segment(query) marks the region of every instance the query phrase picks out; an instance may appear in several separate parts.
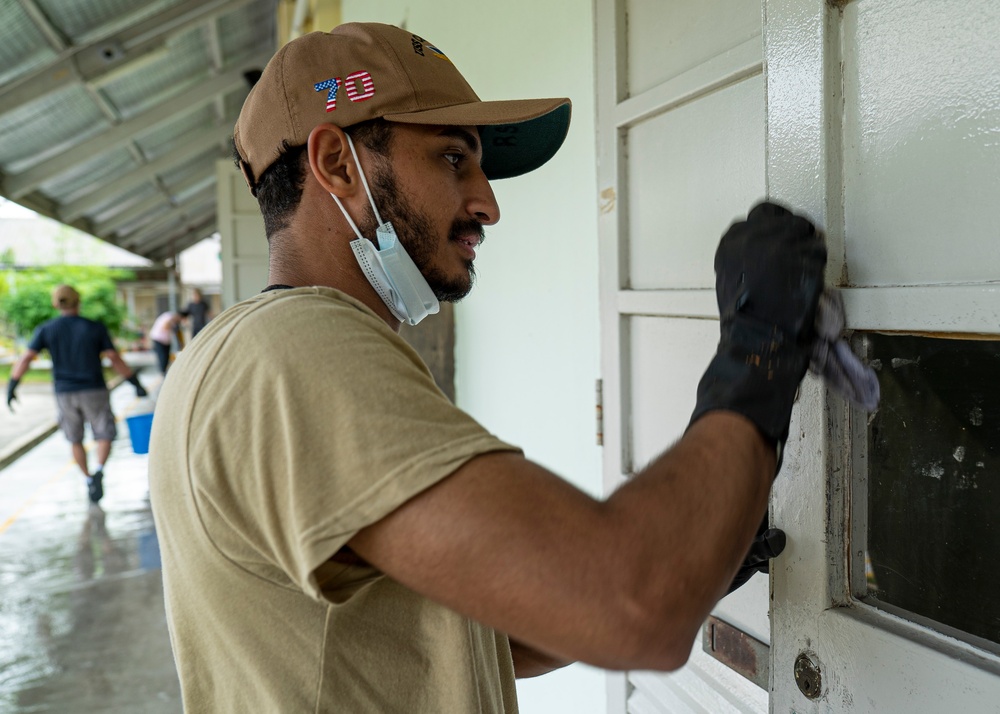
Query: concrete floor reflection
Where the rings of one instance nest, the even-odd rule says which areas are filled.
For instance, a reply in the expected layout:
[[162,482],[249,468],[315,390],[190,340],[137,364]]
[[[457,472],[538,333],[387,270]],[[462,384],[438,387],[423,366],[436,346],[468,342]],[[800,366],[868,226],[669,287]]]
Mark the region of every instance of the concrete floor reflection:
[[[98,507],[88,503],[84,479],[70,461],[68,446],[59,432],[0,473],[0,643],[0,712],[12,714],[164,714],[181,712],[180,694],[166,628],[158,551],[148,499],[145,455],[133,455],[124,422],[105,473],[105,498]],[[116,413],[121,416],[128,404],[115,404],[129,395],[112,394]]]

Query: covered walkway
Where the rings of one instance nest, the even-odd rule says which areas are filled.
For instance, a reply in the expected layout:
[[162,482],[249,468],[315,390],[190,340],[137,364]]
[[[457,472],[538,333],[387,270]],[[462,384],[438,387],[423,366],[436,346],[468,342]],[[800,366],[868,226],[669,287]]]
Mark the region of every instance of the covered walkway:
[[149,505],[146,454],[134,454],[125,416],[151,410],[162,377],[149,370],[140,377],[152,397],[139,401],[128,383],[112,391],[112,407],[119,420],[119,432],[105,471],[105,496],[98,507],[88,502],[85,481],[72,460],[68,445],[59,431],[53,433],[0,471],[0,643],[0,712],[7,714],[173,714],[181,711],[179,687],[171,655],[164,612],[158,547]]

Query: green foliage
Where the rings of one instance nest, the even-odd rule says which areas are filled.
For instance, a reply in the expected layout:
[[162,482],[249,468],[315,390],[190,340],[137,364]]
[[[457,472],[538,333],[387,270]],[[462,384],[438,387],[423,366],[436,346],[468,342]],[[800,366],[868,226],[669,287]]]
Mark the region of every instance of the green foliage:
[[29,337],[39,325],[59,314],[51,305],[51,292],[59,283],[73,286],[81,295],[80,315],[104,323],[112,335],[120,335],[123,331],[122,327],[127,315],[126,307],[115,301],[115,281],[134,279],[134,274],[129,271],[113,269],[100,266],[77,266],[58,265],[14,274],[13,283],[4,295],[0,295],[0,318],[8,323],[20,337]]

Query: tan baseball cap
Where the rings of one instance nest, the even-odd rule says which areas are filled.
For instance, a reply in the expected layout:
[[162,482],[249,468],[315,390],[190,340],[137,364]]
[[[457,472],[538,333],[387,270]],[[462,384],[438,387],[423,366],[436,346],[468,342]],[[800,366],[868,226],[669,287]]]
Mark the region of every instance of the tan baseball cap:
[[80,302],[80,295],[73,287],[64,284],[56,287],[52,293],[52,304],[55,309],[72,309],[78,306]]
[[328,32],[313,32],[290,41],[272,57],[244,103],[234,131],[234,140],[243,173],[252,192],[262,173],[281,155],[283,141],[292,146],[304,145],[313,127],[328,122],[344,128],[375,118],[414,124],[479,126],[483,148],[483,170],[489,179],[513,177],[536,169],[552,157],[564,141],[570,121],[571,103],[567,97],[483,102],[444,53],[422,37],[397,27],[378,23],[346,23]]

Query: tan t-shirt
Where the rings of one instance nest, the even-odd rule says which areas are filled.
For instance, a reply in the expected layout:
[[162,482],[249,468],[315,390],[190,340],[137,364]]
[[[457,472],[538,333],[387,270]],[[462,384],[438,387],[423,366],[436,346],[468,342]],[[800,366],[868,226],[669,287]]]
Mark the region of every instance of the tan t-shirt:
[[299,712],[449,714],[517,712],[513,667],[507,637],[416,594],[371,567],[330,561],[357,531],[375,522],[476,455],[513,448],[494,437],[442,395],[419,356],[372,311],[346,295],[328,288],[298,288],[261,294],[222,313],[179,355],[162,387],[155,412],[150,451],[150,491],[161,551],[170,632],[187,713]]

